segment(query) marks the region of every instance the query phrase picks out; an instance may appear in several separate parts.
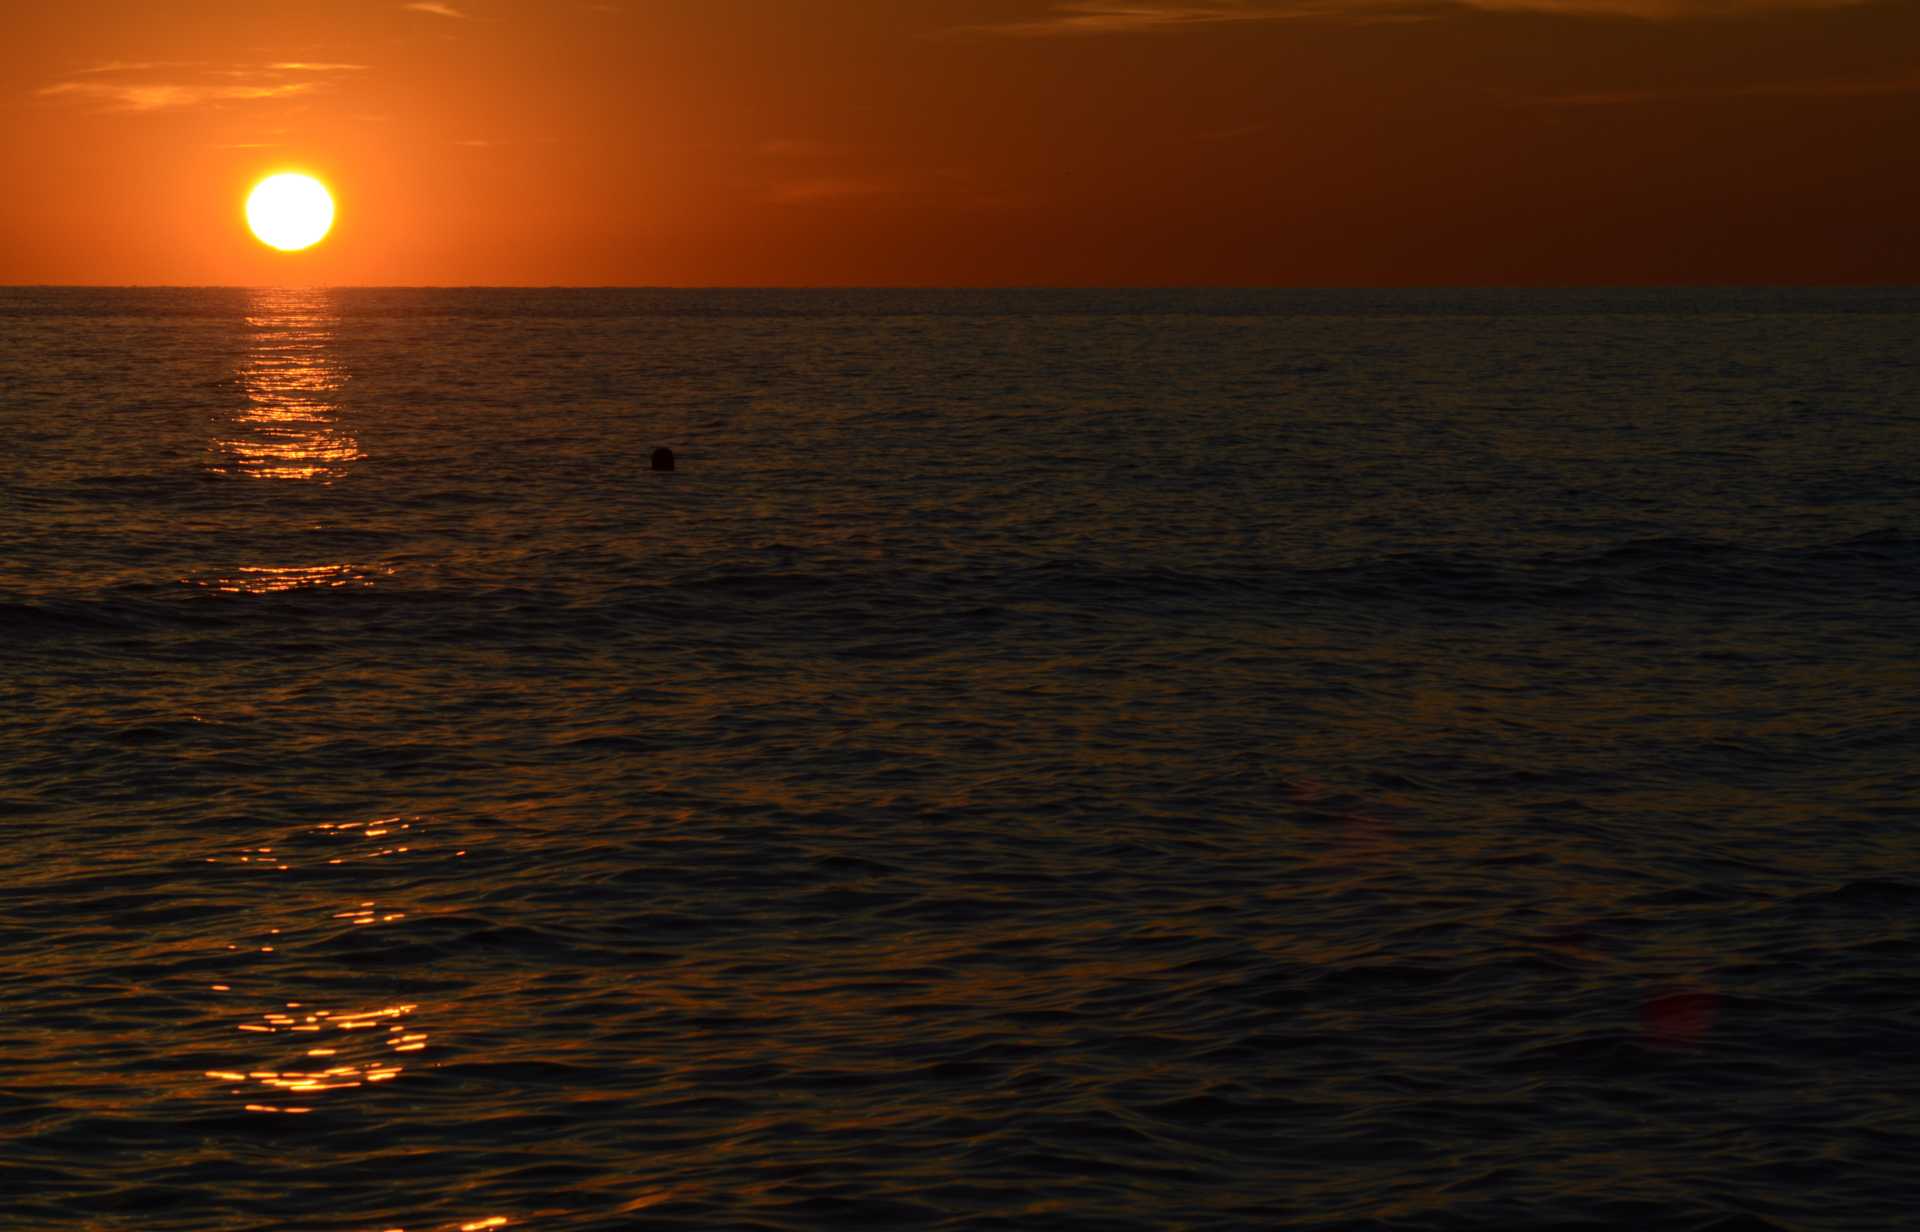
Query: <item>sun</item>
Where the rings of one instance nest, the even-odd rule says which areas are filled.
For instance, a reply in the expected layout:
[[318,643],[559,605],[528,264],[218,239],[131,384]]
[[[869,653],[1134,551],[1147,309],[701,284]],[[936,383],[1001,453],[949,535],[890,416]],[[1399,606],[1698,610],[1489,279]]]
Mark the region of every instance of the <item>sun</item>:
[[316,179],[305,174],[288,172],[271,175],[254,186],[247,199],[246,216],[253,234],[264,243],[282,251],[297,251],[311,247],[327,235],[334,219],[334,203],[326,188]]

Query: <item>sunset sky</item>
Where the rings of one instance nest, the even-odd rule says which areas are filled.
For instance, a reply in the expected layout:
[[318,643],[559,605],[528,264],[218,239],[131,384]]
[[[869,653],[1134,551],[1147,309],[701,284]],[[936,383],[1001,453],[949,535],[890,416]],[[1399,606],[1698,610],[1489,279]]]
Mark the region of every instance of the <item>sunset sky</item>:
[[[0,282],[144,284],[1113,285],[1167,284],[1308,285],[1920,282],[1920,4],[1789,0],[571,0],[307,0],[7,0],[0,66]],[[248,233],[241,210],[250,184],[287,168],[312,172],[332,187],[340,212],[331,237],[303,254],[270,251]]]

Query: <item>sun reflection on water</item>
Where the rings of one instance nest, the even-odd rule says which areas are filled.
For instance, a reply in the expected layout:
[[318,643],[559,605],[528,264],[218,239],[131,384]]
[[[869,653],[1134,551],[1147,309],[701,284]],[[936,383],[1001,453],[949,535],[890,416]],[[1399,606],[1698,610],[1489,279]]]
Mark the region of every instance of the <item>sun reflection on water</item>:
[[[420,1052],[426,1045],[428,1032],[410,1030],[402,1020],[420,1008],[411,1003],[345,1011],[318,1009],[308,1013],[300,1003],[287,1003],[301,1013],[264,1012],[256,1020],[238,1024],[237,1030],[254,1034],[288,1034],[298,1036],[303,1058],[330,1062],[316,1069],[301,1059],[294,1067],[208,1070],[204,1076],[232,1086],[229,1093],[248,1098],[254,1086],[300,1098],[326,1091],[347,1090],[394,1080],[406,1067],[382,1053]],[[312,1108],[248,1103],[245,1109],[257,1112],[306,1112]],[[352,1053],[349,1060],[338,1060],[344,1047]]]
[[183,580],[200,588],[233,594],[270,594],[294,590],[373,586],[378,576],[392,575],[392,568],[370,570],[343,562],[305,566],[241,566],[228,575]]
[[[326,1101],[392,1082],[419,1062],[435,1041],[419,1020],[422,1002],[394,997],[394,986],[342,1004],[338,988],[321,1001],[287,983],[283,971],[300,971],[304,956],[338,943],[343,931],[398,929],[419,907],[372,895],[373,885],[363,885],[361,894],[329,904],[309,898],[264,922],[253,934],[225,944],[233,972],[207,988],[235,1011],[225,1022],[232,1035],[208,1057],[204,1076],[251,1114],[304,1115],[327,1106]],[[430,820],[413,814],[303,826],[270,842],[258,842],[204,860],[273,877],[295,871],[340,870],[328,876],[359,879],[363,861],[451,858],[466,854],[432,839]],[[292,947],[292,957],[282,958],[281,947]]]
[[337,396],[349,379],[332,343],[339,316],[330,293],[323,290],[262,289],[253,292],[246,323],[253,334],[249,350],[236,375],[248,401],[214,445],[214,471],[262,479],[333,481],[341,477],[351,463],[363,457],[355,438],[339,426]]
[[[496,1215],[482,1218],[439,1225],[436,1232],[490,1232],[494,1229],[504,1228],[510,1225],[510,1220],[505,1216]],[[407,1228],[403,1226],[379,1228],[376,1232],[408,1232]]]

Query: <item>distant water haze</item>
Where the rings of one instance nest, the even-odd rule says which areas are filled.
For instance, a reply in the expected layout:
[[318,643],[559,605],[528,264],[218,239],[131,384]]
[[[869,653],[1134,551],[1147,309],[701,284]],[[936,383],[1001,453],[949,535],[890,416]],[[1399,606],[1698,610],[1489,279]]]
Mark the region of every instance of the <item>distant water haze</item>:
[[714,1228],[1356,1229],[1490,1227],[1889,1229],[1920,1207],[1920,984],[1912,958],[1920,896],[1920,297],[1910,292],[774,292],[0,289],[0,1223],[11,1232]]

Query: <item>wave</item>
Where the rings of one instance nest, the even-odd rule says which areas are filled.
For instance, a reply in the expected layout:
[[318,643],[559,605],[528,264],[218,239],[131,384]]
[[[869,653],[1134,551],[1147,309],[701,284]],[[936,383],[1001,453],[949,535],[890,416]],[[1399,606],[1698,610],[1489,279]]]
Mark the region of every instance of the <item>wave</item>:
[[565,585],[411,585],[404,571],[331,566],[319,571],[278,570],[184,579],[172,584],[122,583],[90,595],[0,593],[0,638],[40,641],[261,626],[313,633],[340,622],[384,635],[430,639],[607,634],[639,626],[752,623],[776,616],[835,622],[839,629],[902,627],[902,616],[936,621],[942,630],[998,628],[1039,607],[1100,613],[1289,610],[1319,622],[1386,611],[1405,616],[1577,609],[1642,613],[1651,606],[1719,606],[1791,614],[1877,603],[1903,604],[1920,596],[1920,538],[1887,529],[1827,543],[1773,549],[1684,536],[1638,539],[1585,551],[1514,556],[1474,551],[1392,553],[1332,565],[1286,566],[1227,560],[1209,568],[1138,566],[1063,558],[979,560],[953,566],[831,561],[820,566],[691,568],[637,582],[616,575],[548,579]]

